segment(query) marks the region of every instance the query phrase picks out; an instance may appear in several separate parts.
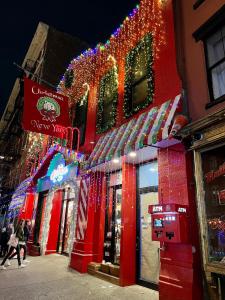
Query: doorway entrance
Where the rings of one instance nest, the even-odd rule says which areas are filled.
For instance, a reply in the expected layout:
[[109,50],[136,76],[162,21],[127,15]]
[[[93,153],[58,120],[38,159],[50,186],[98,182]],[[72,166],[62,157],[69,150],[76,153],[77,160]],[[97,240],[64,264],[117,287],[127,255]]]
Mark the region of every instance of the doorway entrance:
[[69,255],[71,234],[70,229],[71,231],[71,226],[73,214],[74,202],[74,198],[68,198],[68,194],[73,194],[64,191],[64,197],[62,204],[61,215],[59,231],[58,240],[57,252],[65,255]]
[[139,166],[137,179],[138,183],[137,202],[137,282],[141,285],[154,289],[158,289],[159,274],[160,262],[160,254],[159,250],[160,246],[160,242],[152,241],[151,216],[148,212],[148,206],[151,205],[158,204],[158,166],[156,161]]
[[117,186],[109,187],[108,198],[106,212],[105,233],[104,248],[104,260],[111,263],[116,265],[120,265],[120,251],[121,229],[121,211],[122,189],[122,185],[115,185]]
[[45,209],[46,205],[47,197],[47,192],[40,192],[39,194],[36,211],[35,217],[34,234],[34,244],[38,246],[40,245],[40,244],[42,233],[44,218]]

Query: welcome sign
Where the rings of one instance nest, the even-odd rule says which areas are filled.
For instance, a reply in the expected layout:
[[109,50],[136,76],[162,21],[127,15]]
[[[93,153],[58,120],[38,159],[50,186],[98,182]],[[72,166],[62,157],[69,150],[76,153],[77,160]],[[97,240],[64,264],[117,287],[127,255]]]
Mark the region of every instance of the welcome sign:
[[24,82],[24,105],[23,118],[22,125],[24,130],[36,132],[61,138],[64,138],[65,128],[71,126],[69,118],[68,99],[67,97],[51,90],[25,77]]

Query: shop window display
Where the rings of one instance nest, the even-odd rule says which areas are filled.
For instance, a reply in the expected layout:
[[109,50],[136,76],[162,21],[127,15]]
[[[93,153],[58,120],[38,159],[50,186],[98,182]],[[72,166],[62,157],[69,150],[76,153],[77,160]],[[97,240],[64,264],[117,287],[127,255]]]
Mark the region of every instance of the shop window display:
[[207,225],[208,243],[208,261],[212,263],[220,263],[225,265],[225,146],[221,146],[223,147],[216,148],[206,152],[202,153],[202,164],[204,180],[205,200],[205,208]]
[[121,172],[117,172],[110,175],[108,191],[108,197],[106,211],[105,235],[104,248],[104,260],[111,263],[116,265],[120,265],[120,253],[121,231],[121,211],[122,189],[121,182],[122,178],[121,176]]

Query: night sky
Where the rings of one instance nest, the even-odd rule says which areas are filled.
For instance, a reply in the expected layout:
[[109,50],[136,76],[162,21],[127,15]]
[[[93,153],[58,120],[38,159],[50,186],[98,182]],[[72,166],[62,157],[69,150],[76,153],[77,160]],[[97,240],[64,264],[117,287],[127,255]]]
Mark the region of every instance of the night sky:
[[0,107],[0,117],[3,112],[14,83],[19,72],[13,64],[13,61],[21,65],[37,27],[39,20],[61,31],[66,32],[87,42],[93,47],[99,42],[105,42],[113,32],[120,24],[123,20],[136,5],[139,2],[132,0],[116,0],[112,1],[102,0],[89,0],[77,1],[79,0],[65,1],[42,0],[30,1],[24,0],[20,1],[6,1],[1,5],[0,14]]

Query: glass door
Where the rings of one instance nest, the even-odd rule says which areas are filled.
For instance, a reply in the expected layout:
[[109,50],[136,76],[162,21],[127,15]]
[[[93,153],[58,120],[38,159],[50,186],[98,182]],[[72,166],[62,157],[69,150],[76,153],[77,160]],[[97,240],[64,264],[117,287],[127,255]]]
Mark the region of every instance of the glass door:
[[137,282],[142,285],[155,289],[159,288],[158,287],[159,276],[160,262],[160,251],[159,253],[160,243],[158,242],[152,241],[152,223],[151,216],[148,212],[148,206],[151,205],[158,204],[158,166],[156,161],[154,161],[149,163],[139,166],[137,180],[138,187],[137,206]]
[[159,251],[160,243],[156,241],[152,241],[151,215],[148,212],[148,206],[151,205],[158,204],[158,192],[147,192],[149,193],[144,193],[140,195],[140,230],[139,234],[140,244],[140,268],[139,279],[143,281],[151,283],[158,284],[159,276],[159,270],[160,260]]

